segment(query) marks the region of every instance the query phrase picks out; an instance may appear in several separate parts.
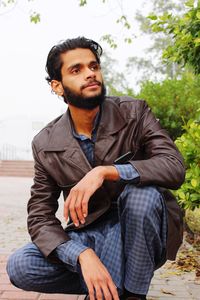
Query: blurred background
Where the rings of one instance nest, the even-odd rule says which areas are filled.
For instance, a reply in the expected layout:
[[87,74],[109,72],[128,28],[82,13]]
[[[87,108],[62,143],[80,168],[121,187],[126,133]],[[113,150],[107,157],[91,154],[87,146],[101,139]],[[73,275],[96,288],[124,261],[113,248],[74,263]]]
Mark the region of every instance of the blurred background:
[[93,39],[101,44],[104,50],[102,61],[105,80],[110,94],[127,93],[134,96],[140,93],[142,82],[149,80],[159,82],[165,78],[174,76],[177,67],[173,66],[170,70],[161,61],[162,51],[166,43],[165,39],[152,33],[150,26],[150,20],[147,16],[157,12],[159,14],[168,11],[178,13],[186,9],[181,1],[147,1],[109,0],[105,1],[99,0],[88,1],[72,0],[5,0],[0,2],[0,28],[1,32],[0,65],[1,69],[0,78],[0,159],[32,159],[31,148],[31,141],[34,135],[51,120],[66,111],[66,105],[52,93],[45,79],[45,66],[47,54],[52,46],[61,40],[82,35]]
[[[108,71],[110,82],[120,74],[122,74],[133,88],[136,87],[138,78],[134,69],[129,76],[129,80],[125,71],[125,67],[126,61],[131,55],[142,54],[147,42],[142,37],[137,29],[138,25],[134,18],[137,10],[143,10],[143,3],[139,1],[115,1],[113,0],[104,2],[100,0],[88,1],[87,5],[81,6],[81,1],[75,0],[38,0],[32,1],[26,0],[8,1],[0,1],[0,26],[1,36],[0,59],[0,108],[0,159],[31,159],[31,141],[34,135],[51,120],[61,114],[66,110],[66,106],[62,101],[52,94],[50,88],[45,80],[45,66],[47,54],[52,46],[61,40],[81,36],[85,36],[93,39],[101,44],[104,49],[107,62],[110,59]],[[130,35],[137,34],[138,38],[131,44],[124,43],[125,31],[124,24],[116,21],[123,15],[130,15],[130,22],[132,23],[133,31]],[[113,35],[116,39],[117,49],[112,48],[107,41],[102,39],[105,34]],[[145,4],[147,12],[150,6]],[[118,83],[122,85],[120,78]]]
[[102,68],[109,95],[127,95],[147,101],[153,112],[178,146],[185,159],[187,170],[186,182],[176,194],[182,206],[194,208],[200,204],[200,99],[200,0],[143,0],[137,1],[119,0],[0,0],[0,24],[1,36],[0,59],[0,175],[12,174],[7,163],[15,162],[13,169],[16,170],[23,165],[21,161],[27,161],[23,168],[32,168],[31,140],[52,119],[65,112],[67,107],[62,100],[52,93],[50,87],[45,80],[45,68],[46,58],[51,47],[63,39],[84,36],[91,38],[100,43],[105,51],[102,57]]
[[[8,180],[6,176],[27,177],[33,177],[33,165],[31,149],[32,138],[49,122],[64,112],[67,108],[63,101],[53,94],[45,79],[45,70],[46,58],[51,47],[63,39],[83,36],[93,39],[101,44],[104,50],[102,58],[102,68],[109,95],[128,95],[132,97],[146,100],[155,115],[175,142],[184,158],[187,172],[185,181],[179,190],[173,191],[185,215],[185,225],[188,231],[190,240],[196,248],[199,259],[200,248],[200,0],[141,0],[135,1],[123,0],[0,0],[0,177],[2,188],[0,192],[1,207],[5,209],[5,204],[10,202],[11,212],[16,192],[21,200],[20,191],[29,185],[29,179],[20,181],[12,179]],[[196,276],[200,278],[200,264],[199,260],[195,266]],[[2,191],[4,186],[6,191],[6,197]],[[9,194],[12,187],[13,199]],[[24,203],[20,205],[24,208]]]

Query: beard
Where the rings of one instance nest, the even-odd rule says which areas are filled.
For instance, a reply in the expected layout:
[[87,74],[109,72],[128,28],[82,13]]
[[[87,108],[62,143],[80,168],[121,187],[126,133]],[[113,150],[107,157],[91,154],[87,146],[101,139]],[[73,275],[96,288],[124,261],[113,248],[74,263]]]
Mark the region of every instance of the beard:
[[[70,104],[78,108],[89,110],[91,110],[102,104],[105,98],[106,93],[106,89],[104,83],[101,84],[100,82],[97,83],[102,85],[101,86],[101,91],[98,95],[89,97],[85,97],[78,94],[74,92],[68,87],[63,85],[64,95],[63,94],[64,101],[66,104]],[[84,88],[83,86],[82,89]]]

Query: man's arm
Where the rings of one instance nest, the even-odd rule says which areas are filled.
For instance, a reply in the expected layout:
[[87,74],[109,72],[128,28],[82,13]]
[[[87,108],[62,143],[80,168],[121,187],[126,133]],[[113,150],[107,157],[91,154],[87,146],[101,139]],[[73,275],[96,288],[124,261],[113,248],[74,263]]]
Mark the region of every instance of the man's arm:
[[[137,131],[139,134],[139,139],[137,142],[139,146],[139,150],[135,154],[133,159],[129,161],[139,174],[140,180],[138,185],[142,186],[149,185],[155,185],[166,188],[171,189],[175,189],[179,188],[184,181],[185,175],[185,169],[182,156],[181,155],[174,143],[169,136],[166,130],[162,129],[159,120],[155,118],[155,117],[148,106],[145,101],[141,101],[143,106],[142,113],[136,117],[138,117],[138,127]],[[141,160],[141,151],[143,153],[143,157]]]
[[56,218],[55,214],[58,208],[58,199],[61,191],[53,179],[46,171],[40,161],[35,145],[33,144],[34,167],[35,169],[34,183],[31,189],[31,197],[28,203],[28,230],[32,240],[46,257],[50,255],[53,250],[59,245],[68,240],[69,238],[62,227],[60,221]]

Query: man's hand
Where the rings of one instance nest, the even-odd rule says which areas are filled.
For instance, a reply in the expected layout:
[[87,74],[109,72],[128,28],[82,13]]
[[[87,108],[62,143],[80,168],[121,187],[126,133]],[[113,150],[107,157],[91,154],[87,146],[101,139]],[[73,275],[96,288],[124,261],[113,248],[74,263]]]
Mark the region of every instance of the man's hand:
[[117,289],[109,273],[106,268],[102,263],[95,253],[92,249],[87,249],[80,254],[79,258],[79,262],[81,266],[82,274],[88,289],[90,300],[101,300],[105,298],[107,300],[119,300]]
[[119,176],[117,169],[113,166],[98,166],[93,169],[89,172],[71,189],[69,194],[65,201],[64,208],[64,216],[67,221],[69,214],[75,226],[79,226],[79,221],[83,224],[85,223],[85,219],[88,214],[88,203],[91,197],[95,192],[103,183],[104,179],[113,180],[118,180]]

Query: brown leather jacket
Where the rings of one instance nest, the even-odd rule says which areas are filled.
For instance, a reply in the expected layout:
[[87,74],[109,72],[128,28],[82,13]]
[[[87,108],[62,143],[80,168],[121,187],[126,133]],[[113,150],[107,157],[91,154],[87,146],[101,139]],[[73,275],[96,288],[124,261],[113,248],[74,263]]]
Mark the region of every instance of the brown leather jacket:
[[[102,114],[97,133],[97,139],[95,145],[95,165],[112,165],[115,159],[128,152],[132,151],[132,157],[129,161],[136,169],[141,177],[138,186],[155,185],[162,190],[168,211],[168,228],[167,259],[174,259],[178,248],[182,241],[182,219],[181,212],[173,196],[166,189],[177,189],[183,182],[185,173],[182,158],[174,144],[168,136],[165,130],[161,129],[159,121],[153,115],[145,101],[137,100],[127,97],[107,97],[102,106]],[[72,134],[68,110],[64,115],[60,116],[45,127],[33,140],[33,152],[35,163],[35,172],[34,183],[31,189],[31,197],[28,203],[28,227],[32,240],[36,244],[46,257],[50,257],[56,247],[69,239],[59,220],[55,216],[58,206],[58,199],[62,190],[65,198],[73,186],[92,168],[82,151],[77,141]],[[85,225],[81,225],[80,228],[84,227],[93,222],[105,213],[109,208],[112,200],[117,198],[124,187],[122,183],[118,182],[104,182],[103,186],[92,196],[89,202],[89,213]],[[72,223],[69,228],[73,227]]]

